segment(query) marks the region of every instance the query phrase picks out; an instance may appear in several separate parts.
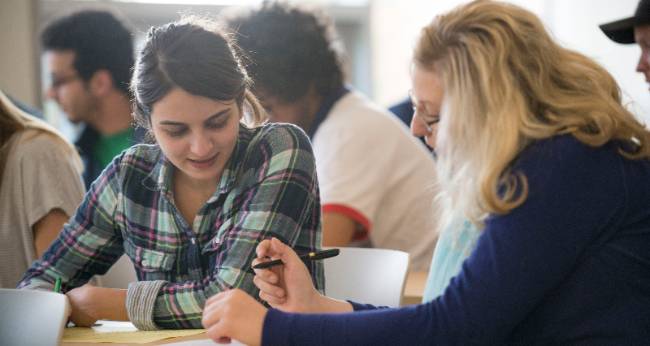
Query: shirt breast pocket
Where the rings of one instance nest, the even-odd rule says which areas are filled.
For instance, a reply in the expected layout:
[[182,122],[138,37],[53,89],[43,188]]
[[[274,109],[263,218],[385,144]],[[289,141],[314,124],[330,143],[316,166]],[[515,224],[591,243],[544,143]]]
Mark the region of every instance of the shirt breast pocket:
[[173,253],[169,253],[143,247],[134,244],[129,241],[125,241],[125,252],[130,257],[134,264],[135,268],[141,275],[143,280],[169,280],[169,272],[173,270],[175,263],[176,255]]

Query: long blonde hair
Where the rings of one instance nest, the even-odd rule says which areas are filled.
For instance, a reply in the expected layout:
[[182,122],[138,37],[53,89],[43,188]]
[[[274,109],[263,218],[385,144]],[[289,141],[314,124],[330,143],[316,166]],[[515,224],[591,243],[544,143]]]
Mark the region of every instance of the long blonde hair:
[[[58,143],[68,151],[73,159],[73,163],[78,172],[81,174],[83,167],[80,157],[74,147],[66,140],[62,136],[59,132],[47,123],[32,116],[24,112],[11,102],[11,100],[0,90],[0,191],[2,188],[2,179],[9,154],[13,136],[22,131],[33,130],[33,136],[43,134],[51,136],[56,139]],[[33,137],[26,138],[25,141]]]
[[526,177],[508,169],[516,157],[531,142],[562,134],[570,134],[586,145],[597,147],[613,140],[629,143],[630,151],[620,150],[622,155],[633,159],[650,157],[650,134],[621,103],[620,91],[613,77],[595,62],[581,54],[562,47],[554,42],[539,19],[532,13],[515,5],[486,0],[479,0],[458,7],[450,12],[437,17],[423,29],[415,50],[414,61],[419,66],[434,72],[440,79],[444,88],[444,97],[437,146],[439,179],[444,188],[443,199],[447,208],[461,211],[480,227],[488,214],[505,214],[522,204],[527,197],[528,190]]

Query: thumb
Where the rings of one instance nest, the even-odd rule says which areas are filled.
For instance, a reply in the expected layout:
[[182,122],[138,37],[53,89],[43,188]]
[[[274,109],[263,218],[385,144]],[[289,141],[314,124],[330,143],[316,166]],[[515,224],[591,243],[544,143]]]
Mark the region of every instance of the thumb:
[[271,243],[271,247],[275,255],[279,257],[286,265],[290,265],[292,266],[297,264],[295,263],[301,262],[300,259],[293,249],[276,238],[272,238]]
[[266,239],[261,242],[260,242],[256,248],[256,253],[258,258],[263,258],[268,256],[270,257],[271,245],[271,241],[268,239]]

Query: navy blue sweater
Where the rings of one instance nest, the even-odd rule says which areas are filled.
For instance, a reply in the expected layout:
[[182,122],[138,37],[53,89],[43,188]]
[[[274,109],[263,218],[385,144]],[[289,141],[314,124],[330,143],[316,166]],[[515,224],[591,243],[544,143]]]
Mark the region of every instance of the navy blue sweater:
[[263,345],[453,345],[539,345],[562,344],[615,345],[649,344],[650,340],[650,162],[646,160],[628,160],[617,152],[617,145],[611,144],[598,148],[587,147],[570,136],[560,136],[535,143],[523,151],[512,167],[527,177],[529,188],[528,198],[523,204],[506,215],[491,215],[474,252],[465,262],[459,275],[452,279],[444,294],[430,303],[398,309],[379,309],[366,305],[352,304],[357,312],[337,315],[316,314],[312,315],[290,314],[271,309],[264,320]]

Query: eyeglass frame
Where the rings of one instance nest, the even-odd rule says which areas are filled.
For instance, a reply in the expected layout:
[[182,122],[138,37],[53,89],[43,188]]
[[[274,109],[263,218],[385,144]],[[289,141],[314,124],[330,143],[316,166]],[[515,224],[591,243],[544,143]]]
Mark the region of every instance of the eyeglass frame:
[[[418,101],[413,94],[412,90],[409,90],[408,93],[410,101],[412,105],[413,113],[413,117],[417,117],[422,120],[428,131],[431,132],[432,130],[432,126],[440,122],[440,115],[431,115],[432,112],[429,112],[424,101]],[[426,121],[423,115],[426,115]],[[422,114],[423,110],[426,113]],[[432,119],[428,121],[428,119]]]
[[78,74],[75,73],[75,74],[60,78],[52,78],[50,85],[50,88],[57,90],[58,89],[65,85],[81,78]]

